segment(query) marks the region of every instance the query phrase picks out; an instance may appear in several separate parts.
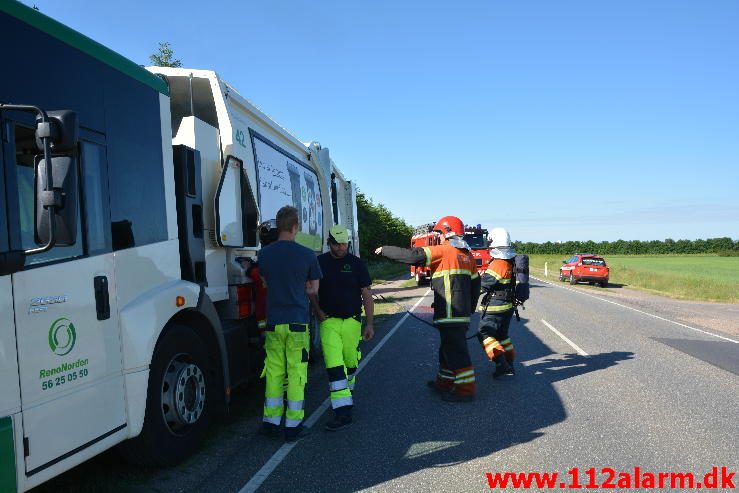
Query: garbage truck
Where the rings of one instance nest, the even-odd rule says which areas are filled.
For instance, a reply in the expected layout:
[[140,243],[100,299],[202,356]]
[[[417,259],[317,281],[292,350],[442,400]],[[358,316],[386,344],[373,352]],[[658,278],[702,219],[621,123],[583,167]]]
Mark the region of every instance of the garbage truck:
[[0,79],[0,384],[0,492],[25,491],[114,446],[140,463],[167,465],[183,460],[200,446],[210,423],[227,409],[232,389],[256,375],[262,364],[251,280],[237,259],[255,256],[259,250],[258,225],[286,205],[296,206],[302,219],[298,241],[318,253],[324,250],[329,227],[338,222],[349,227],[353,252],[359,252],[355,187],[337,168],[325,146],[298,140],[211,70],[144,68],[33,9],[12,0],[0,1],[0,31],[13,47],[3,51],[3,75]]

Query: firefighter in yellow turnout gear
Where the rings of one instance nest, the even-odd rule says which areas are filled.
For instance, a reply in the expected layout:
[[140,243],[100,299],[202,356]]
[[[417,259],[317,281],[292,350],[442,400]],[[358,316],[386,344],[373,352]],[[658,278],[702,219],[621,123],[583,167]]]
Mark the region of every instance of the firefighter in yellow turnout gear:
[[[369,340],[374,336],[373,319],[373,301],[370,288],[371,280],[367,267],[358,257],[348,253],[349,235],[347,229],[339,224],[331,228],[328,241],[329,251],[319,256],[318,260],[324,277],[320,286],[318,298],[311,296],[316,316],[320,322],[320,336],[329,382],[329,388],[334,418],[326,424],[327,431],[337,431],[352,424],[353,396],[357,369],[361,354],[359,346],[361,339]],[[366,322],[363,332],[361,325],[362,306],[364,306]]]
[[[309,328],[310,310],[308,297],[318,291],[321,273],[316,256],[311,250],[299,245],[294,241],[299,229],[298,211],[293,207],[285,206],[277,212],[278,240],[260,251],[259,258],[261,273],[267,287],[267,327],[265,333],[266,360],[262,375],[266,378],[262,433],[273,436],[278,435],[284,411],[286,441],[298,440],[307,434],[302,425],[304,414],[304,387],[307,381],[307,369],[310,344]],[[284,383],[287,378],[287,410],[284,405],[285,397]]]

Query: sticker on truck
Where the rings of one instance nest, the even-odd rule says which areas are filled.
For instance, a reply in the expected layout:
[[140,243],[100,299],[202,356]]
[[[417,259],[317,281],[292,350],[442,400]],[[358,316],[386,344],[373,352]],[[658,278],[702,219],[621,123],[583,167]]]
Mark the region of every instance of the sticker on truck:
[[312,169],[298,159],[255,132],[250,131],[257,170],[257,176],[259,184],[259,202],[262,220],[273,219],[280,208],[287,205],[295,207],[298,211],[300,222],[300,228],[296,241],[301,244],[316,251],[321,251],[323,244],[323,206],[318,176]]

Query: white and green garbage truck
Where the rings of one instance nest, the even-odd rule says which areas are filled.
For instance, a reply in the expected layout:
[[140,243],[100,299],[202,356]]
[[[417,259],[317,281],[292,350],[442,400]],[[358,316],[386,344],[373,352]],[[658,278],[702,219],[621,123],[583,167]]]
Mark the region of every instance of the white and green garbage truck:
[[301,213],[300,242],[318,252],[324,250],[328,229],[338,222],[350,228],[353,251],[358,252],[356,192],[319,143],[302,143],[241,96],[213,71],[142,67],[17,1],[0,0],[0,32],[6,45],[1,57],[0,98],[0,467],[0,493],[27,490],[116,445],[141,462],[167,465],[181,460],[200,446],[210,422],[227,408],[231,389],[253,377],[262,363],[250,281],[237,257],[253,257],[259,249],[257,227],[284,205],[294,205]]

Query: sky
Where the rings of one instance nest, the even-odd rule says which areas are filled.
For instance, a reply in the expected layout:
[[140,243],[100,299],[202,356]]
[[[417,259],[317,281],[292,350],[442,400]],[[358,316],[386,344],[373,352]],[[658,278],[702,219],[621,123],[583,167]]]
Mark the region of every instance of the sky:
[[142,65],[162,41],[169,41],[186,68],[213,69],[243,95],[304,142],[316,140],[329,149],[340,170],[367,195],[413,225],[432,222],[444,215],[457,215],[467,223],[506,227],[515,241],[542,241],[739,237],[739,7],[738,0],[588,0],[460,0],[456,2],[377,0],[148,1],[34,0],[30,5]]

